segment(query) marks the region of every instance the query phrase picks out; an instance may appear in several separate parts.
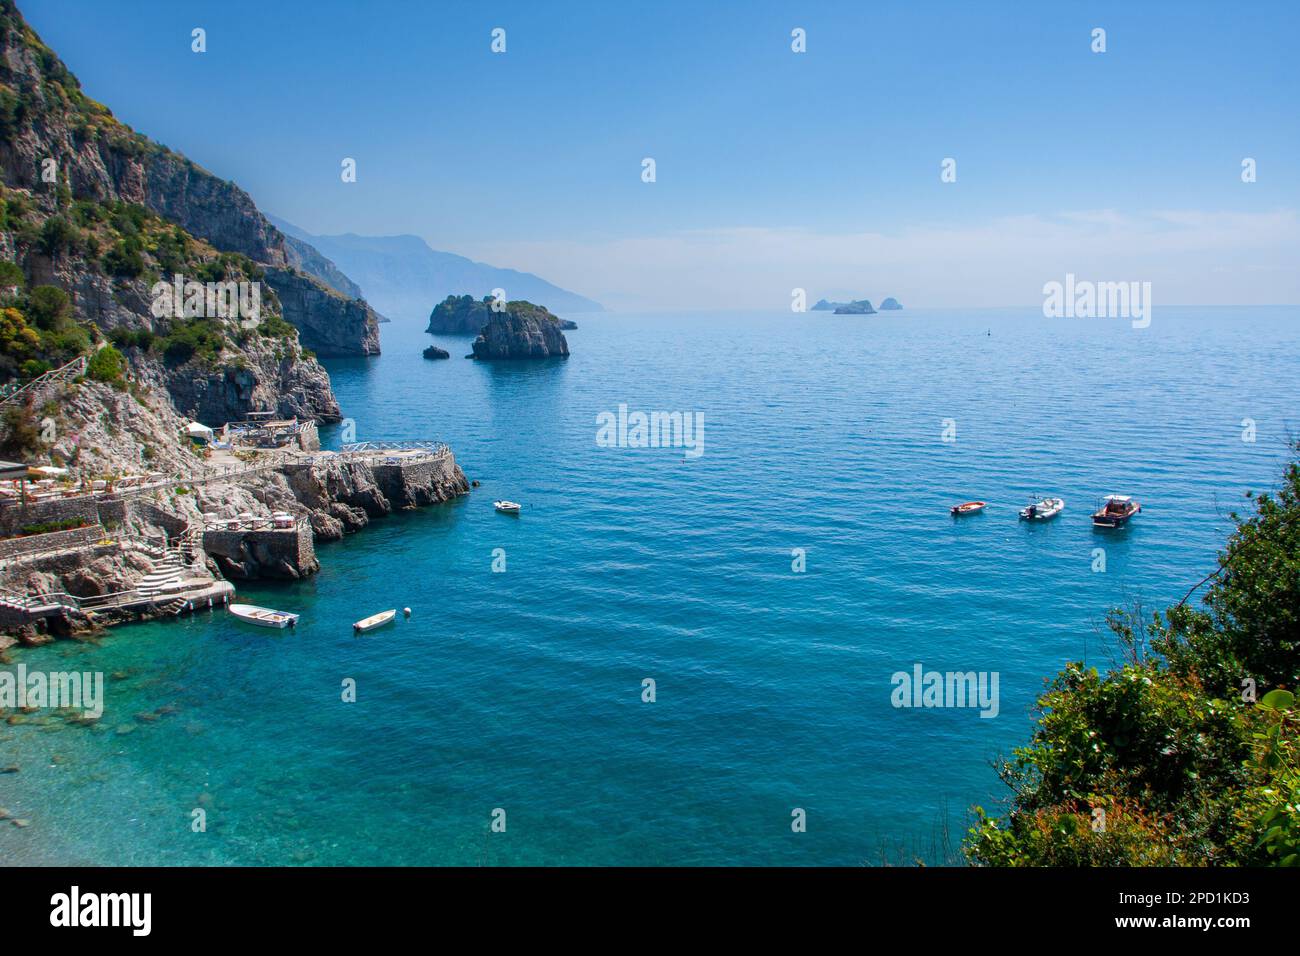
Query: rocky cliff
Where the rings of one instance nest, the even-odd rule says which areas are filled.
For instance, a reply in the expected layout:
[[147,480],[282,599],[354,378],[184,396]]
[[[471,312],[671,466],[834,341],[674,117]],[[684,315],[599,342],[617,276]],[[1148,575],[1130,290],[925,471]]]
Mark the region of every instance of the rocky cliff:
[[[42,221],[32,222],[31,239],[51,240],[69,237],[61,224],[43,235],[44,218],[75,219],[77,202],[101,205],[119,203],[140,206],[221,252],[238,254],[280,274],[293,264],[285,238],[261,213],[246,192],[182,156],[150,140],[116,120],[109,109],[84,95],[76,78],[25,23],[9,0],[0,3],[0,172],[6,187],[29,194]],[[377,316],[363,304],[345,310],[331,303],[320,313],[286,310],[285,318],[299,328],[304,346],[324,354],[372,354],[378,350]],[[307,287],[329,288],[307,271],[282,281],[281,286],[304,286],[287,296],[302,301],[329,302],[328,297],[313,296]],[[336,316],[344,321],[340,329],[329,325]],[[92,261],[110,250],[95,249]]]
[[378,325],[379,317],[363,300],[348,298],[294,270],[267,267],[265,271],[266,279],[278,296],[285,319],[298,329],[304,345],[321,355],[335,356],[380,354]]
[[330,260],[305,241],[285,234],[285,246],[288,257],[288,264],[299,271],[306,272],[347,298],[354,299],[364,298],[361,289]]

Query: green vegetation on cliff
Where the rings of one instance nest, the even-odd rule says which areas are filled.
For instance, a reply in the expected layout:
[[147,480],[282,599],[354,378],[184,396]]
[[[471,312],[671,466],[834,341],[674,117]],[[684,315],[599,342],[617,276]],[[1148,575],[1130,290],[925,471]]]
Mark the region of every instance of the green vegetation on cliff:
[[1032,739],[999,768],[1013,793],[1009,816],[998,820],[980,811],[965,848],[970,860],[987,865],[1300,865],[1300,708],[1294,693],[1300,677],[1300,464],[1292,462],[1277,493],[1253,496],[1254,515],[1232,515],[1236,526],[1200,606],[1182,603],[1150,618],[1113,611],[1109,622],[1123,656],[1122,664],[1106,674],[1073,662],[1052,680],[1038,704],[1039,716]]

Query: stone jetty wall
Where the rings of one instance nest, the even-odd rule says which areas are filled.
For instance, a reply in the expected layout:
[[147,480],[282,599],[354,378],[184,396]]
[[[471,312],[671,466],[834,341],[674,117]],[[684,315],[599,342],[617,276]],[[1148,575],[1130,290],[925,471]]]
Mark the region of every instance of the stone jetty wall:
[[237,530],[205,530],[202,537],[202,548],[216,563],[223,576],[239,580],[263,578],[294,580],[314,573],[320,568],[315,553],[311,528],[305,522],[292,529]]

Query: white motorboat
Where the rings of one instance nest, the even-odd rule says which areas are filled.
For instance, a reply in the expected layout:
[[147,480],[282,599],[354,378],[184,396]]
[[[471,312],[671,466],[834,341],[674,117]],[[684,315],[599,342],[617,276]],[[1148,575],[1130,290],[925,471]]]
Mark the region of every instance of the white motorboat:
[[494,506],[497,511],[502,513],[518,515],[521,509],[521,504],[507,500],[499,500],[494,502]]
[[1060,498],[1047,497],[1039,500],[1033,501],[1019,512],[1020,518],[1027,520],[1047,520],[1054,517],[1064,509],[1066,503]]
[[298,614],[278,611],[271,609],[245,604],[229,604],[228,611],[239,619],[258,626],[281,629],[294,626],[300,618]]
[[390,609],[385,611],[372,615],[354,623],[354,630],[358,633],[362,633],[370,631],[389,623],[394,620],[396,613],[396,609]]

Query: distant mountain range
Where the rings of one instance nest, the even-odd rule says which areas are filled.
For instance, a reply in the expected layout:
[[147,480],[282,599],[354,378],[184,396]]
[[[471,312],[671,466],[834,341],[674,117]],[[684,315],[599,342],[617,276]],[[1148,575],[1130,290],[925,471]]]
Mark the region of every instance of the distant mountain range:
[[[556,286],[535,275],[476,262],[462,256],[431,249],[422,238],[412,235],[383,236],[337,235],[313,235],[288,222],[275,217],[267,217],[288,238],[302,260],[301,268],[326,280],[331,265],[338,274],[336,289],[352,296],[357,286],[370,306],[391,319],[427,318],[434,306],[450,295],[468,294],[480,298],[500,287],[509,300],[524,299],[544,306],[556,314],[605,311],[601,304]],[[313,250],[327,261],[310,261]]]

